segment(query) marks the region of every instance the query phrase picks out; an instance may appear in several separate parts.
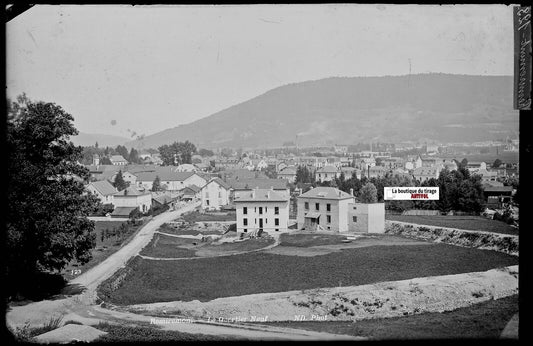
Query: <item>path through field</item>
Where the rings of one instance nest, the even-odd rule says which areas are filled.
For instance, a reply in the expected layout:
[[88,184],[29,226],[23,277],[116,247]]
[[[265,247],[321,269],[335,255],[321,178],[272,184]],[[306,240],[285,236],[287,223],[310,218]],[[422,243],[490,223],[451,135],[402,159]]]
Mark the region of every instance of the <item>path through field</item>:
[[[11,307],[6,316],[7,323],[13,330],[28,323],[33,327],[45,324],[53,317],[63,316],[63,321],[75,320],[88,324],[96,324],[100,322],[116,322],[122,324],[140,322],[150,322],[151,317],[137,314],[116,311],[98,306],[96,302],[96,287],[126,264],[128,260],[139,253],[141,249],[149,243],[155,231],[163,224],[173,220],[183,213],[194,210],[200,203],[195,202],[186,205],[180,209],[163,213],[155,217],[144,226],[131,241],[104,261],[70,282],[71,287],[84,288],[84,293],[61,299],[46,300],[25,305]],[[166,329],[189,333],[219,335],[230,335],[242,338],[261,339],[311,340],[318,339],[328,340],[357,339],[356,337],[323,333],[293,329],[258,326],[248,326],[213,323],[173,323],[162,325]]]

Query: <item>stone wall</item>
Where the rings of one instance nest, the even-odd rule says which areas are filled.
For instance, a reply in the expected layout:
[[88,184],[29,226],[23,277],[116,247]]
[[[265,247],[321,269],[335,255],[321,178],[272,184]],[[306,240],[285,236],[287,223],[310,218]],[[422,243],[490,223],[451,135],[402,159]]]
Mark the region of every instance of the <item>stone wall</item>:
[[452,228],[414,224],[396,221],[385,220],[385,233],[405,236],[411,238],[440,242],[459,246],[476,248],[490,250],[494,250],[516,256],[519,255],[519,236],[488,232],[464,230]]

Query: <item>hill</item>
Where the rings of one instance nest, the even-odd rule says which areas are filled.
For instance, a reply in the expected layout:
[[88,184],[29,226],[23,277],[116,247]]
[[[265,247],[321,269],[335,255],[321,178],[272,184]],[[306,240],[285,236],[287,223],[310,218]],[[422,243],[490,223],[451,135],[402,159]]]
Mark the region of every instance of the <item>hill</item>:
[[85,146],[93,146],[97,141],[100,147],[108,146],[112,147],[116,147],[117,145],[121,145],[128,141],[129,139],[125,137],[101,134],[91,134],[79,132],[79,134],[70,138],[72,142],[76,145]]
[[516,137],[518,130],[518,111],[512,110],[513,78],[509,76],[475,76],[440,74],[421,74],[406,76],[365,77],[335,77],[286,85],[271,90],[259,96],[221,111],[202,119],[145,137],[141,142],[136,141],[128,142],[125,146],[153,147],[179,140],[189,140],[205,148],[230,147],[241,147],[245,148],[282,146],[284,142],[297,140],[298,145],[327,145],[337,143],[348,144],[371,141],[394,142],[427,138],[448,142],[476,141],[512,137]]

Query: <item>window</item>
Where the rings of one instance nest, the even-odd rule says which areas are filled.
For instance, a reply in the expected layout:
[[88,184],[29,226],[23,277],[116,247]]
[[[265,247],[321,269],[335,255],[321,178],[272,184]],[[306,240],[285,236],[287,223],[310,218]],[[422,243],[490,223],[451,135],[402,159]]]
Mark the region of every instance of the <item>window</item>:
[[275,218],[275,226],[279,226],[279,218]]
[[247,233],[247,229],[243,229],[243,232]]
[[247,207],[243,207],[243,214],[247,214]]
[[266,206],[265,208],[265,212],[266,214],[268,210]]
[[315,203],[315,207],[316,211],[319,211],[319,203]]
[[327,222],[328,224],[331,223],[331,215],[327,215]]
[[221,198],[222,196],[220,190],[218,193],[218,198]]
[[352,216],[353,222],[357,222],[357,216],[353,216],[353,218]]
[[277,228],[274,230],[277,232],[280,230]]
[[327,203],[329,204],[326,205],[328,213],[330,210],[331,212],[331,204]]
[[305,210],[309,210],[309,202],[305,202],[304,206]]
[[274,213],[275,215],[279,215],[279,207],[275,207],[274,209]]
[[248,220],[249,219],[245,218],[243,220],[243,225],[246,226],[248,225]]
[[209,206],[210,204],[209,200],[206,200],[206,205]]
[[262,212],[263,208],[261,207],[259,207],[259,214],[263,214],[263,210]]

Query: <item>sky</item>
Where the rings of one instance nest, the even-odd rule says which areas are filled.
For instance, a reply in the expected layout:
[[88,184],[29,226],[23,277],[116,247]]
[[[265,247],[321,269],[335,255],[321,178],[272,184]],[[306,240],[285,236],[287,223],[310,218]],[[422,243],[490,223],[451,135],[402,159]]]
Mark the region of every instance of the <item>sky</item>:
[[24,91],[31,100],[54,102],[74,116],[74,124],[81,132],[115,135],[130,138],[143,134],[148,135],[197,120],[286,84],[337,76],[369,76],[402,75],[434,72],[475,75],[513,75],[513,40],[512,7],[503,5],[406,5],[314,4],[310,5],[288,5],[186,6],[37,5],[6,24],[6,94],[13,99]]

